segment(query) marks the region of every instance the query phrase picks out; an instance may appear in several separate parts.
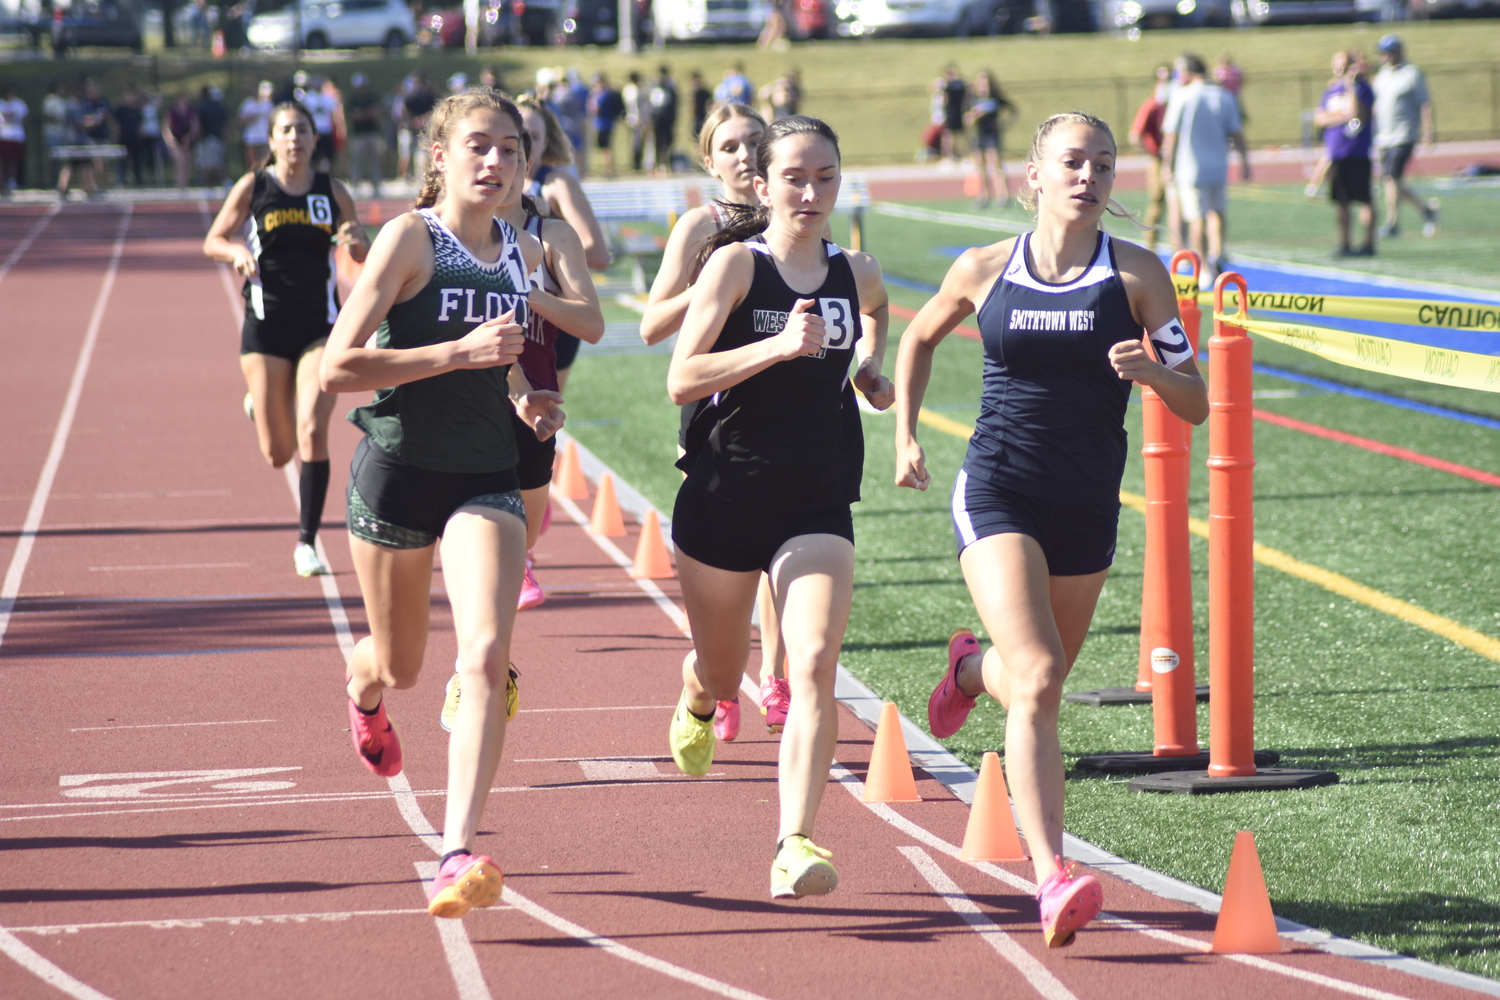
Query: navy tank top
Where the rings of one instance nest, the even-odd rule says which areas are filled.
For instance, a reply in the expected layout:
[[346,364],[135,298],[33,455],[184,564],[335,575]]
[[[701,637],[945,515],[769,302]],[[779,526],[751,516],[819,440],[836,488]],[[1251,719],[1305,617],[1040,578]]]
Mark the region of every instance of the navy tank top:
[[982,408],[963,465],[970,476],[1018,492],[1046,499],[1091,502],[1117,499],[1126,459],[1126,433],[1123,422],[1133,383],[1119,377],[1108,361],[1108,350],[1116,343],[1143,337],[1116,268],[1111,238],[1101,230],[1093,260],[1079,277],[1058,285],[1037,279],[1028,263],[1029,232],[1017,239],[1008,262],[977,314],[984,350]]
[[686,438],[685,454],[676,464],[700,490],[728,503],[786,512],[821,511],[858,501],[864,456],[863,432],[849,372],[861,331],[857,284],[848,258],[837,245],[824,241],[830,267],[821,287],[805,295],[792,290],[782,278],[768,247],[757,238],[744,242],[753,252],[755,270],[750,292],[727,320],[710,353],[732,350],[779,334],[799,298],[813,299],[828,328],[827,346],[818,354],[781,361],[696,404]]

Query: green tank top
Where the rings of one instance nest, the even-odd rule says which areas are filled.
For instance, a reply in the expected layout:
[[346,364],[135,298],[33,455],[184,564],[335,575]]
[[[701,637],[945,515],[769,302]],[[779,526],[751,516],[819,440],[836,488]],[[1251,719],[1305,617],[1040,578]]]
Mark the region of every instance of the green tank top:
[[[349,412],[348,419],[364,431],[371,443],[404,464],[437,472],[468,473],[496,472],[514,467],[519,459],[512,428],[507,379],[509,366],[456,370],[377,391],[374,400]],[[514,228],[496,219],[502,241],[501,255],[492,265],[476,259],[430,208],[418,210],[434,243],[435,267],[431,280],[414,298],[392,306],[375,335],[376,346],[383,349],[408,349],[461,339],[479,324],[515,309],[515,323],[527,327],[529,279]]]

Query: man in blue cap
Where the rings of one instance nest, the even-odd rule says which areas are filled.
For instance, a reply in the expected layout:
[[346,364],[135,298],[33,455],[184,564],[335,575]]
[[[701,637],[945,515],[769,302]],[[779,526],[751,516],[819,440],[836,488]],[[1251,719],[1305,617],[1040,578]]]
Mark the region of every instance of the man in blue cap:
[[1409,202],[1423,216],[1423,236],[1432,237],[1437,231],[1438,205],[1436,199],[1423,202],[1405,184],[1404,175],[1417,141],[1429,147],[1435,142],[1434,116],[1429,92],[1422,71],[1404,60],[1403,44],[1396,34],[1386,34],[1376,45],[1384,63],[1373,80],[1375,133],[1374,144],[1384,184],[1386,216],[1379,233],[1382,238],[1395,237],[1399,231],[1399,209],[1402,201]]

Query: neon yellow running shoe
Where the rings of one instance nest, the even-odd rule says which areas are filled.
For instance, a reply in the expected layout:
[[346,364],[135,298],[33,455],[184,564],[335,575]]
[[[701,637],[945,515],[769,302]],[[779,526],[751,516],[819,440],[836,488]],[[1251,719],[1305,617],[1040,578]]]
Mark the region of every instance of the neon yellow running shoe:
[[[445,698],[440,715],[440,725],[445,731],[452,732],[455,722],[461,695],[459,677],[455,671],[447,683]],[[513,720],[519,709],[519,698],[517,680],[519,675],[512,663],[509,668],[506,693],[507,706],[506,713],[507,720]]]
[[800,835],[790,835],[781,842],[771,869],[771,894],[773,898],[800,898],[806,896],[827,894],[837,887],[840,877],[831,862],[832,852],[818,847],[807,837]]
[[707,774],[712,764],[716,740],[713,730],[712,720],[700,720],[688,711],[686,690],[684,689],[671,721],[669,729],[669,744],[674,761],[683,773],[695,776],[701,776]]

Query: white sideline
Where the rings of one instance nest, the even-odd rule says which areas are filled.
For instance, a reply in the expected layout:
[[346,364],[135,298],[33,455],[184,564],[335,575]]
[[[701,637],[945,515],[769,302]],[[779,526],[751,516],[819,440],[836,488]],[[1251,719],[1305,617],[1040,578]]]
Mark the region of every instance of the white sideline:
[[24,238],[7,257],[3,264],[0,264],[0,280],[4,279],[14,265],[25,253],[31,245],[60,209],[60,203],[54,203],[48,212],[41,216]]

